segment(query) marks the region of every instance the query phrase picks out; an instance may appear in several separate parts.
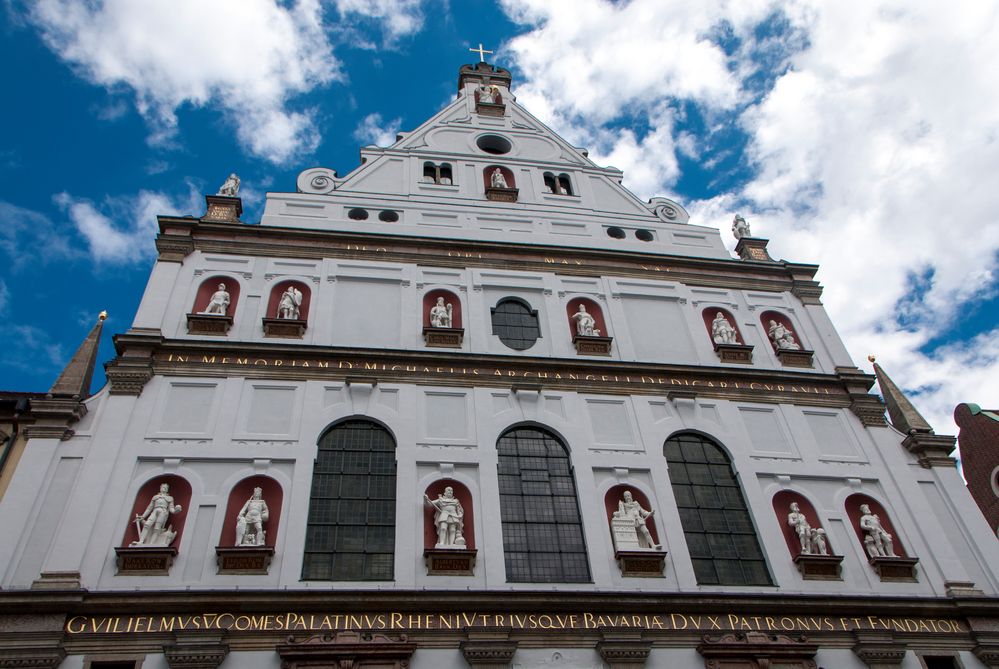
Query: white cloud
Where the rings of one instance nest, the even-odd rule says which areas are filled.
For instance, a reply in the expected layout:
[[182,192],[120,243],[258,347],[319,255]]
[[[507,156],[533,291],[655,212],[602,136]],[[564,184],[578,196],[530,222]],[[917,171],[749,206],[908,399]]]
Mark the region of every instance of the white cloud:
[[38,0],[31,11],[31,20],[39,27],[48,46],[90,81],[116,91],[124,87],[134,92],[136,107],[152,126],[151,141],[170,143],[177,133],[177,109],[186,104],[219,107],[236,130],[237,137],[248,151],[279,164],[316,148],[321,138],[314,124],[315,110],[290,108],[293,97],[340,78],[339,65],[332,52],[322,20],[322,7],[319,0],[297,0],[292,4],[268,0],[152,0],[144,2],[113,0],[83,3],[72,0]]
[[353,15],[380,21],[386,34],[386,41],[390,44],[397,39],[417,32],[422,28],[424,19],[422,8],[422,0],[335,0],[334,3],[341,17]]
[[81,255],[73,243],[74,238],[65,234],[56,223],[42,213],[0,200],[0,249],[9,260],[11,267],[16,271],[29,264],[44,263],[77,257]]
[[[741,130],[750,139],[742,165],[752,169],[750,183],[702,202],[687,202],[693,222],[718,226],[727,241],[733,212],[746,214],[756,235],[769,237],[772,256],[820,264],[826,306],[857,363],[873,352],[898,384],[918,390],[917,404],[940,432],[953,431],[951,409],[962,400],[999,407],[999,332],[988,332],[926,352],[930,343],[946,337],[974,301],[996,290],[999,249],[999,191],[990,185],[999,170],[999,91],[992,80],[999,69],[999,18],[990,3],[941,4],[928,0],[750,2],[633,0],[627,3],[545,0],[504,0],[506,12],[528,29],[505,48],[527,79],[515,88],[519,101],[567,136],[598,140],[593,156],[625,170],[625,184],[641,195],[671,192],[678,180],[674,154],[679,150],[710,165],[715,132]],[[661,109],[695,109],[703,118],[703,128],[693,129]],[[677,128],[697,134],[673,141]]]
[[379,113],[372,113],[365,117],[354,131],[354,138],[367,144],[372,144],[382,147],[390,146],[396,142],[396,138],[401,126],[401,118],[394,119],[386,124]]
[[0,315],[4,314],[6,308],[9,301],[10,293],[6,283],[3,279],[0,279]]
[[55,201],[67,215],[78,233],[84,238],[91,256],[95,261],[110,263],[129,263],[147,258],[155,254],[154,240],[158,230],[156,215],[185,215],[197,211],[201,206],[197,193],[192,186],[186,199],[175,199],[160,192],[140,191],[136,196],[109,197],[100,205],[95,205],[92,201],[74,197],[65,192],[55,195]]

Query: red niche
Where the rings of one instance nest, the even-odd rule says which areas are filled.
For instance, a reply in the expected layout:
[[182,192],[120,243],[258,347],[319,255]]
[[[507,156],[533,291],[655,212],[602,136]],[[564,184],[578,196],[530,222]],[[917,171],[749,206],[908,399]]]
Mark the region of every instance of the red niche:
[[[445,488],[449,486],[453,488],[453,493],[460,503],[463,511],[463,536],[465,540],[467,550],[475,549],[473,506],[471,494],[465,485],[452,479],[439,479],[426,488],[425,494],[431,499],[435,499],[444,492]],[[435,509],[424,501],[424,545],[426,549],[432,549],[436,546],[438,535],[434,521]]]
[[265,533],[265,545],[269,547],[275,547],[280,522],[283,497],[283,491],[279,483],[272,478],[262,475],[256,475],[241,480],[231,490],[225,512],[219,544],[222,547],[234,547],[236,539],[236,524],[237,516],[245,503],[250,499],[255,488],[260,487],[262,491],[262,498],[266,502],[268,510],[268,519],[264,525]]
[[230,301],[226,315],[232,317],[235,313],[237,307],[240,290],[240,286],[238,281],[230,277],[224,276],[214,276],[203,281],[198,290],[193,307],[192,312],[196,314],[204,311],[207,307],[213,294],[217,291],[220,284],[224,284],[226,290],[230,296]]
[[[808,499],[796,492],[784,490],[775,494],[772,500],[773,508],[790,552],[793,557],[801,553],[800,541],[796,531],[788,522],[788,517],[791,503],[796,502],[799,506],[799,510],[805,517],[808,523],[813,529],[823,527],[813,506]],[[835,554],[831,541],[827,532],[826,541],[829,555]]]
[[463,327],[461,302],[455,294],[447,290],[438,289],[429,292],[424,295],[423,302],[423,323],[424,327],[430,327],[430,310],[435,305],[438,298],[444,298],[444,304],[453,304],[452,313],[452,328],[459,329]]
[[512,171],[505,167],[497,165],[490,165],[484,169],[483,174],[484,184],[486,188],[492,188],[491,176],[496,169],[498,168],[505,178],[508,188],[513,189],[517,188],[514,175]]
[[[648,510],[652,510],[651,505],[646,495],[634,486],[624,484],[614,486],[605,494],[605,509],[608,522],[607,526],[610,531],[610,521],[614,512],[618,510],[620,501],[623,500],[623,496],[626,491],[631,492],[634,501],[638,501],[642,508]],[[646,519],[646,526],[658,546],[662,543],[659,537],[655,520],[656,516],[654,515]]]
[[139,540],[139,531],[133,519],[145,512],[154,496],[158,493],[162,484],[167,484],[175,505],[180,504],[182,509],[179,513],[171,514],[165,526],[172,526],[176,536],[171,547],[180,547],[184,526],[189,513],[192,494],[191,486],[186,480],[176,475],[168,474],[156,477],[146,482],[137,493],[122,542],[122,547],[127,547],[132,543]]
[[311,300],[311,291],[309,287],[301,281],[291,280],[286,280],[278,283],[272,288],[269,299],[266,313],[268,318],[273,319],[278,318],[278,309],[281,297],[289,286],[293,286],[302,293],[302,299],[299,308],[300,312],[298,320],[304,321],[308,320],[309,308]]
[[724,316],[736,331],[737,344],[745,344],[745,340],[734,316],[728,310],[717,307],[708,307],[702,311],[702,318],[706,327],[710,341],[714,344],[713,328],[713,322],[719,312]]
[[791,332],[795,341],[802,349],[806,348],[798,332],[791,322],[790,318],[783,314],[775,311],[766,311],[761,314],[760,319],[763,326],[765,335],[774,350],[778,350],[778,348],[773,340],[770,336],[771,323],[779,324]]
[[570,300],[566,306],[566,311],[571,335],[575,336],[577,332],[576,322],[573,317],[579,310],[580,305],[585,306],[587,312],[592,315],[596,324],[593,326],[601,332],[598,336],[606,337],[610,336],[606,326],[601,307],[593,300],[586,298],[578,297]]
[[871,497],[860,493],[856,493],[848,497],[845,502],[845,508],[851,525],[863,549],[864,555],[868,555],[864,543],[865,533],[861,530],[859,525],[860,519],[863,514],[859,509],[862,504],[869,505],[871,512],[878,515],[881,525],[892,537],[893,549],[898,557],[909,557],[893,525],[890,517],[882,505]]

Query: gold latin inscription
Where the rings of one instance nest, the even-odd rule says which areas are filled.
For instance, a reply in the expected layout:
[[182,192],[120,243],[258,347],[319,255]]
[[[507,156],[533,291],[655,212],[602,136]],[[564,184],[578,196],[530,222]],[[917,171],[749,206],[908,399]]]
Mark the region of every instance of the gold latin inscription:
[[969,630],[963,621],[951,619],[865,616],[853,617],[809,616],[717,615],[692,615],[683,613],[611,615],[588,612],[576,614],[546,613],[405,613],[392,612],[371,614],[298,613],[292,612],[251,615],[221,612],[185,615],[93,616],[73,616],[66,621],[65,631],[70,634],[120,634],[198,630],[226,630],[262,632],[370,630],[459,630],[503,627],[526,630],[587,630],[607,627],[651,630],[821,632],[847,632],[855,630],[881,630],[899,633],[927,633],[964,634]]

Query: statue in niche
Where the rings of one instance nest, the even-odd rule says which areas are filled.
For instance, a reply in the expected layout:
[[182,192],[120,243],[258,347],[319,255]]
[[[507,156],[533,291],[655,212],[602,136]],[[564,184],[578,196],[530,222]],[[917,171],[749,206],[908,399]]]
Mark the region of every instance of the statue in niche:
[[169,485],[165,483],[160,485],[159,492],[153,496],[144,512],[136,515],[134,521],[139,532],[139,540],[131,543],[130,547],[160,547],[169,546],[173,541],[176,535],[171,525],[167,526],[167,522],[171,514],[181,513],[182,509],[181,505],[174,503],[173,497],[169,495]]
[[497,104],[498,92],[497,86],[485,84],[480,84],[477,89],[478,95],[478,102],[486,104]]
[[227,292],[225,283],[218,284],[218,290],[213,293],[209,302],[205,309],[201,312],[202,314],[223,315],[227,315],[228,307],[230,303],[230,294]]
[[300,320],[300,308],[303,296],[302,292],[290,284],[281,296],[278,306],[277,315],[279,319],[296,320]]
[[452,328],[453,320],[453,305],[450,303],[445,304],[443,297],[438,297],[435,304],[430,310],[429,314],[431,326],[435,328]]
[[262,497],[262,488],[255,487],[251,496],[242,507],[237,516],[236,527],[236,539],[235,546],[265,546],[265,536],[266,532],[263,528],[263,524],[269,520],[269,512],[266,502]]
[[[637,539],[638,549],[657,550],[661,549],[661,545],[656,544],[647,526],[647,519],[653,515],[655,511],[643,509],[640,503],[634,500],[631,491],[626,490],[623,494],[623,499],[619,501],[618,510],[612,513],[612,520],[627,521],[632,527]],[[622,546],[618,544],[618,550],[622,550]]]
[[859,523],[859,527],[866,535],[864,542],[867,553],[871,557],[898,557],[893,550],[893,537],[882,526],[878,515],[872,513],[868,504],[863,504],[859,507],[862,514]]
[[828,555],[828,549],[825,530],[821,528],[815,528],[811,530],[811,536],[812,554],[821,555]]
[[452,486],[447,486],[443,494],[439,494],[436,499],[431,499],[425,494],[424,501],[435,509],[434,523],[438,534],[438,540],[435,548],[452,549],[464,549],[466,545],[463,535],[463,508],[459,500],[454,495]]
[[745,237],[752,237],[751,232],[748,224],[744,218],[740,215],[736,214],[733,221],[732,230],[734,237],[739,240]]
[[500,168],[495,168],[490,177],[490,181],[491,187],[507,189],[509,188],[508,184]]
[[811,554],[811,528],[805,516],[801,512],[797,502],[790,503],[790,512],[787,519],[788,525],[792,526],[799,538],[800,550],[800,554]]
[[577,335],[580,336],[600,336],[600,330],[595,328],[596,322],[592,314],[588,313],[584,304],[580,303],[578,307],[578,311],[570,318],[575,322]]
[[237,197],[238,192],[240,185],[240,178],[235,173],[231,173],[219,189],[217,196]]
[[738,344],[738,338],[737,331],[728,319],[724,316],[722,312],[718,312],[712,322],[712,338],[715,344]]
[[778,349],[795,350],[801,350],[800,346],[796,341],[790,329],[774,320],[769,320],[768,335]]

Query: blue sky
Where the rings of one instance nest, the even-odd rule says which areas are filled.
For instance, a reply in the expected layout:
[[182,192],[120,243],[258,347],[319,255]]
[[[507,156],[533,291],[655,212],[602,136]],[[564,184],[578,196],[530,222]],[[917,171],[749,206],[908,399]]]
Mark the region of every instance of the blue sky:
[[[996,267],[999,260],[999,86],[996,82],[999,11],[989,3],[790,0],[785,2],[688,0],[528,0],[429,2],[418,0],[237,0],[7,1],[2,7],[0,79],[9,96],[0,111],[0,333],[6,345],[0,364],[0,389],[46,390],[102,308],[110,311],[107,334],[127,330],[152,264],[156,213],[195,214],[231,170],[243,178],[244,220],[258,220],[265,191],[293,190],[298,171],[318,164],[345,173],[356,167],[360,145],[389,143],[397,130],[412,129],[454,97],[457,67],[476,58],[467,48],[481,42],[497,53],[489,59],[513,71],[517,100],[598,161],[625,170],[625,185],[644,198],[665,194],[685,203],[695,223],[720,227],[728,244],[732,213],[742,212],[776,257],[820,264],[827,308],[859,365],[872,352],[941,431],[951,431],[950,412],[962,400],[999,408],[999,328]],[[102,362],[114,356],[109,335],[102,346]]]

